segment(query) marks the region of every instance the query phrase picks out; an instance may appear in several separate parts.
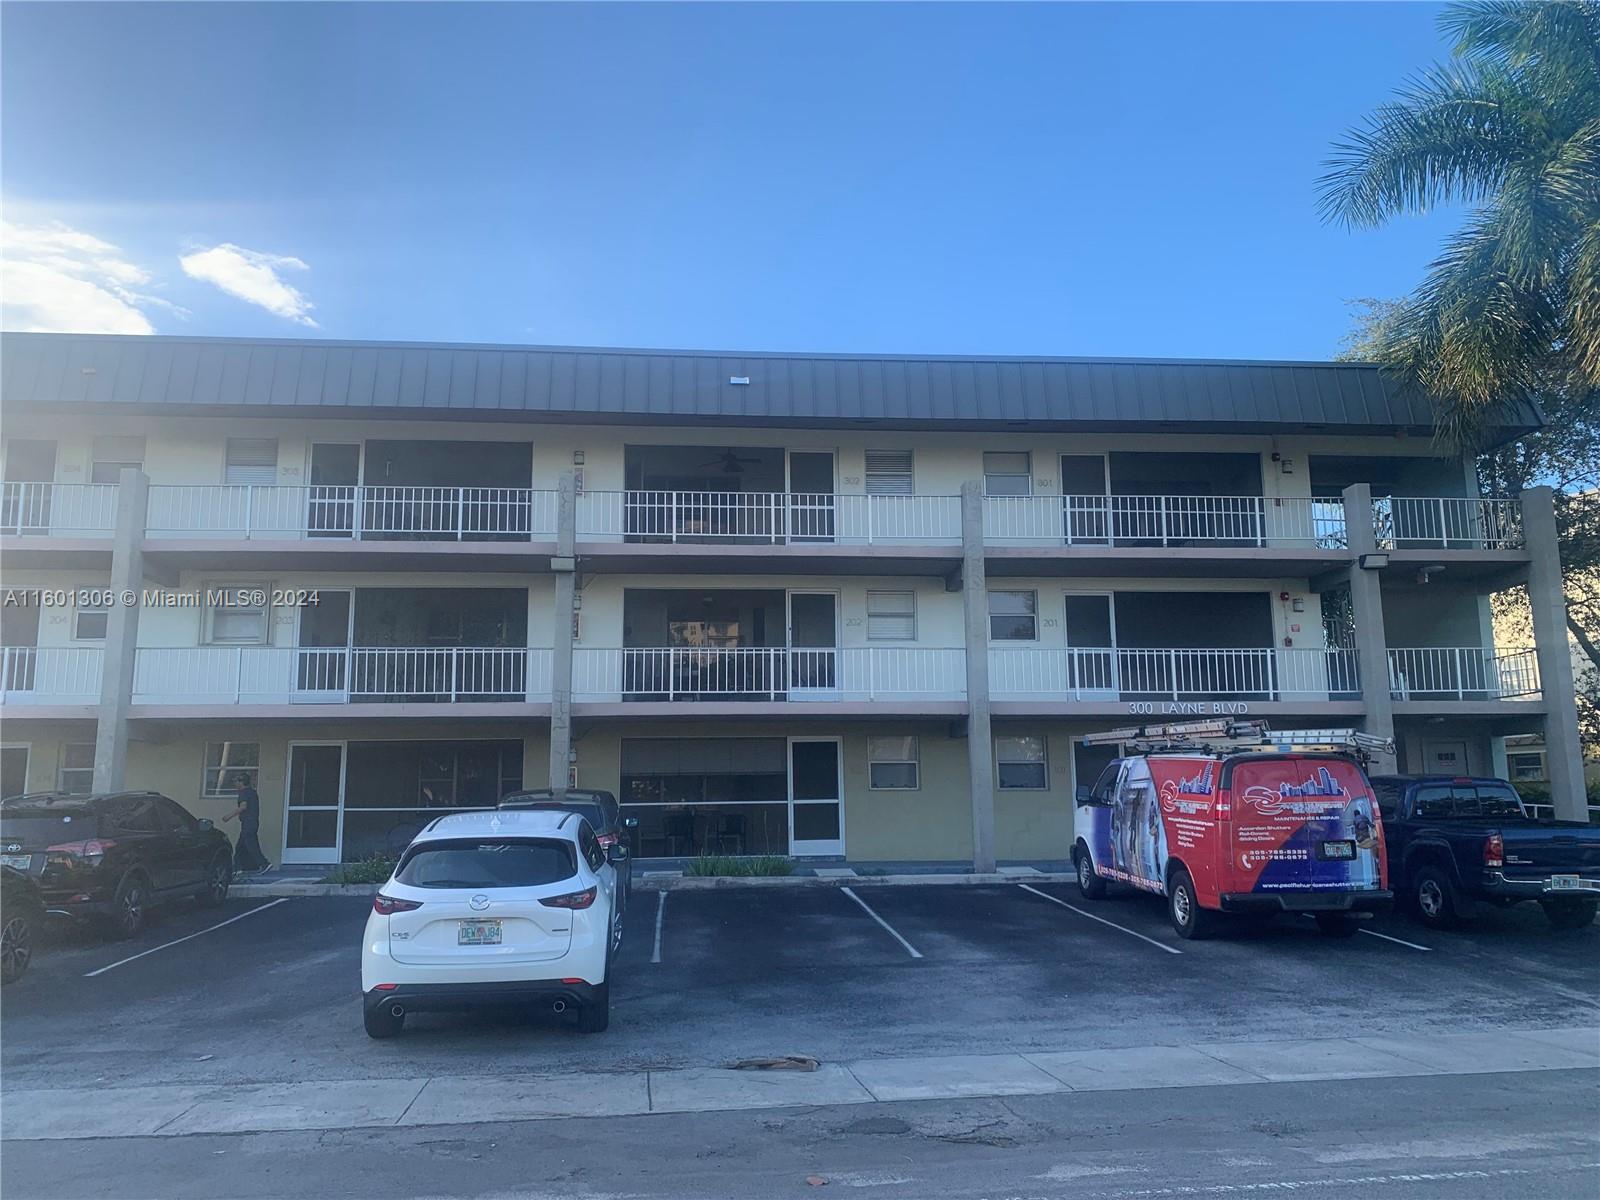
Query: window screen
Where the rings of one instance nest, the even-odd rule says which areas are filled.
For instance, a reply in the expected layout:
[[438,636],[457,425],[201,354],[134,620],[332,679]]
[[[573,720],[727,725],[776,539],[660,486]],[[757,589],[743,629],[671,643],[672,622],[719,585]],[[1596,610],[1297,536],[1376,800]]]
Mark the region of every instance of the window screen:
[[983,459],[985,494],[992,496],[1026,496],[1031,494],[1031,460],[1028,452],[984,452]]
[[226,445],[225,483],[232,485],[269,485],[276,482],[278,441],[271,438],[228,438]]
[[93,743],[65,744],[62,748],[61,764],[58,774],[58,789],[66,794],[87,795],[93,791],[93,774],[95,747]]
[[912,735],[900,736],[874,736],[868,738],[869,786],[875,790],[914,790],[919,788],[919,748],[917,736]]
[[109,613],[107,607],[90,607],[86,606],[77,608],[74,614],[73,640],[104,640],[107,635]]
[[1010,790],[1045,790],[1048,785],[1048,772],[1045,739],[1041,736],[997,736],[994,741],[999,788]]
[[914,640],[916,636],[915,603],[915,593],[907,591],[898,592],[869,592],[867,596],[867,636],[869,640]]
[[870,495],[911,495],[913,491],[913,455],[911,450],[876,450],[870,449],[865,452],[866,478],[866,492]]
[[93,440],[91,478],[91,483],[114,484],[119,482],[121,471],[125,468],[141,469],[145,453],[145,439],[139,436],[129,437],[98,437]]
[[238,791],[238,781],[242,777],[253,787],[257,787],[259,774],[260,746],[257,742],[226,741],[207,743],[202,793],[206,797],[232,796]]
[[207,589],[209,594],[220,595],[224,603],[213,605],[208,611],[208,642],[215,644],[263,644],[267,641],[268,621],[268,608],[265,602],[269,591],[267,587],[254,585],[236,586],[213,585]]
[[1016,640],[1033,641],[1038,639],[1037,614],[1037,593],[1032,591],[990,591],[988,595],[990,638],[994,641]]

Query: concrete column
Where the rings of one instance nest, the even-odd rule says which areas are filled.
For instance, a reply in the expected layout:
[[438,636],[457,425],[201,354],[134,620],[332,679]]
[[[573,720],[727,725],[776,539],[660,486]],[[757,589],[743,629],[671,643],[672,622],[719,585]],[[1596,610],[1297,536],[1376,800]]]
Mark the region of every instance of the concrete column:
[[[1393,738],[1395,733],[1380,578],[1382,571],[1361,567],[1361,557],[1377,552],[1371,492],[1368,484],[1354,484],[1344,489],[1343,498],[1348,543],[1352,556],[1348,571],[1362,699],[1365,710],[1364,731],[1379,737]],[[1373,755],[1371,763],[1373,774],[1395,773],[1398,769],[1394,755]]]
[[1561,820],[1586,821],[1588,816],[1581,744],[1578,728],[1572,655],[1566,621],[1567,615],[1551,488],[1540,486],[1521,492],[1523,532],[1530,559],[1527,589],[1531,608],[1536,655],[1546,712],[1544,732],[1547,768],[1555,817]]
[[93,789],[97,792],[117,791],[125,787],[129,710],[131,702],[143,579],[142,548],[146,526],[148,478],[140,469],[125,468],[120,473],[109,585],[114,601],[109,604],[95,742]]
[[962,576],[965,625],[967,728],[974,870],[982,874],[996,870],[992,734],[989,692],[988,653],[989,632],[983,526],[983,501],[981,483],[967,480],[961,489],[963,563]]
[[571,715],[572,671],[574,641],[576,564],[575,552],[576,496],[574,473],[568,471],[561,475],[558,485],[556,555],[550,561],[555,580],[551,677],[551,713],[549,785],[553,790],[564,790],[568,785],[569,763],[572,741]]

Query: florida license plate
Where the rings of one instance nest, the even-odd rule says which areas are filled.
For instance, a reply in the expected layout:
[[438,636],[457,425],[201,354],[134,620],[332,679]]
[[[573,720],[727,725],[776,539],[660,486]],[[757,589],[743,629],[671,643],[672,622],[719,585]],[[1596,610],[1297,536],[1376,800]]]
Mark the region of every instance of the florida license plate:
[[1556,891],[1576,890],[1580,888],[1581,881],[1579,875],[1555,875],[1550,877],[1549,884],[1551,890]]
[[1353,840],[1333,840],[1320,843],[1319,848],[1319,857],[1325,860],[1352,860],[1355,856],[1355,844]]
[[465,920],[460,923],[458,931],[458,945],[501,945],[502,923],[498,920]]
[[29,872],[31,865],[31,855],[25,854],[7,854],[0,856],[0,864],[24,872]]

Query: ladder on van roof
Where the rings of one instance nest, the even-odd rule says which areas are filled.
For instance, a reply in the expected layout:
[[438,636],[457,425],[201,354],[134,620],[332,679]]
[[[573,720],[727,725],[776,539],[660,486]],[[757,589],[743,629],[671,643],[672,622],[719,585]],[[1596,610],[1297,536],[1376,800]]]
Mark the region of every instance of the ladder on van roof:
[[1084,745],[1122,745],[1135,754],[1168,752],[1207,753],[1341,753],[1354,755],[1364,760],[1374,753],[1394,754],[1394,740],[1348,728],[1272,731],[1264,720],[1217,719],[1208,721],[1143,725],[1087,734],[1081,739]]

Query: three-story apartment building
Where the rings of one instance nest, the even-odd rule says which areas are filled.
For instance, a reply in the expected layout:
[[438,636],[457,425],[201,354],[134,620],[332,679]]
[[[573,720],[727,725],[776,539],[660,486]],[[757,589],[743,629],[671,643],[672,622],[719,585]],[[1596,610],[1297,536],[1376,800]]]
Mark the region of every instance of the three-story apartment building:
[[[1400,769],[1503,772],[1505,736],[1542,733],[1560,811],[1584,810],[1549,492],[1483,498],[1469,463],[1434,456],[1426,400],[1401,394],[1372,367],[1342,364],[813,356],[8,333],[3,339],[3,791],[156,787],[207,817],[223,813],[240,776],[260,789],[267,852],[287,862],[329,862],[398,849],[430,817],[544,783],[610,788],[638,820],[634,850],[644,857],[769,853],[865,860],[1062,860],[1072,848],[1074,784],[1091,782],[1111,751],[1079,744],[1083,733],[1148,721],[1246,713],[1285,727],[1357,726],[1396,737]],[[1535,604],[1535,646],[1495,645],[1488,597],[1525,582]]]

